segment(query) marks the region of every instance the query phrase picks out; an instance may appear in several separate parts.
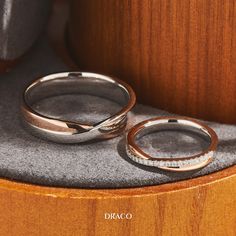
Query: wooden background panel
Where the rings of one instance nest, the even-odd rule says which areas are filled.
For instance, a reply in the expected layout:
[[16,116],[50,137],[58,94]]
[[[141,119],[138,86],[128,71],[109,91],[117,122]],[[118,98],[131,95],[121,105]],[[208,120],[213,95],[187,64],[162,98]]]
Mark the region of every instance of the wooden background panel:
[[142,0],[113,0],[109,1],[103,0],[92,1],[72,0],[71,14],[69,22],[69,40],[70,50],[78,65],[81,69],[113,74],[129,82],[134,88],[138,95],[139,101],[163,109],[177,113],[212,120],[231,123],[236,123],[236,8],[236,2],[229,0]]

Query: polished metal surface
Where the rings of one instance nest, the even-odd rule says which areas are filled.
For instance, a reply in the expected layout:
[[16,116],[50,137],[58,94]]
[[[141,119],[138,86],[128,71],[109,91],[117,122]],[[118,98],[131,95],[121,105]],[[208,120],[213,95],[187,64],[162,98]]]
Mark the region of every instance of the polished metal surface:
[[[128,132],[127,137],[126,151],[129,158],[138,163],[144,165],[157,167],[161,169],[172,171],[188,171],[198,169],[203,167],[210,163],[213,159],[213,155],[218,143],[218,138],[215,132],[209,127],[193,119],[186,117],[162,117],[160,118],[156,118],[144,121],[136,125]],[[190,156],[186,157],[168,158],[153,157],[149,155],[139,148],[136,142],[136,140],[149,133],[159,130],[181,130],[187,130],[198,134],[209,141],[209,145],[207,149],[202,151],[203,152]]]
[[[135,104],[136,100],[135,94],[131,87],[122,81],[112,77],[94,73],[84,72],[64,72],[62,73],[52,74],[39,79],[34,82],[24,91],[21,111],[24,125],[34,134],[42,138],[61,143],[79,143],[95,139],[108,138],[119,135],[124,129],[127,122],[127,114]],[[40,100],[50,97],[66,94],[87,94],[102,97],[113,101],[121,105],[122,109],[115,114],[95,124],[88,124],[67,120],[57,119],[43,115],[33,109],[33,104]]]

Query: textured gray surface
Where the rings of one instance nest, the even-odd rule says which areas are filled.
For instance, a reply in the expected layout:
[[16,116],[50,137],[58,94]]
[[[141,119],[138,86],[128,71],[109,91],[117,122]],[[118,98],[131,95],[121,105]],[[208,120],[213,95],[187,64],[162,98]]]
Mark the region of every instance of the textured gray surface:
[[[50,48],[46,39],[42,39],[15,69],[10,72],[0,76],[0,176],[21,181],[46,185],[76,187],[99,188],[108,188],[151,185],[163,183],[200,176],[228,167],[236,163],[236,126],[210,123],[219,136],[220,142],[215,160],[208,166],[201,170],[185,174],[181,174],[165,172],[154,168],[141,166],[130,161],[127,157],[124,150],[124,137],[119,137],[111,140],[88,144],[68,145],[57,144],[38,139],[27,132],[22,128],[19,115],[19,105],[22,92],[24,87],[31,81],[43,75],[54,72],[63,71],[67,69],[60,60],[55,56]],[[56,117],[62,117],[65,111],[75,119],[95,121],[104,114],[108,115],[114,109],[118,107],[108,101],[92,97],[85,97],[79,96],[75,101],[75,97],[69,96],[63,97],[59,97],[38,103],[35,106],[45,113],[49,114],[49,108]],[[198,151],[206,145],[200,138],[189,133],[162,132],[150,135],[143,138],[139,142],[145,150],[153,154],[176,155],[183,153],[188,154]],[[145,106],[137,105],[130,117],[133,123],[152,117],[167,114],[166,112]],[[88,106],[83,106],[83,101],[86,101]],[[80,115],[74,111],[75,106]]]
[[12,60],[17,58],[26,52],[33,43],[37,38],[42,30],[43,26],[47,19],[50,11],[51,1],[49,0],[1,0],[0,3],[0,59],[8,60]]

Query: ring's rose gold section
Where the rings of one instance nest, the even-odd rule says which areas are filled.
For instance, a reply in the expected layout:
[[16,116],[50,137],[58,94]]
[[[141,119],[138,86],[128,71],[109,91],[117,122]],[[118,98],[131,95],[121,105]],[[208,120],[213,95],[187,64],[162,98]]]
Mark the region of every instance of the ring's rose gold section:
[[[161,169],[172,171],[188,171],[198,169],[203,167],[209,164],[213,159],[213,155],[218,143],[218,138],[214,130],[198,121],[194,119],[186,117],[173,117],[170,116],[166,117],[162,117],[150,119],[142,122],[134,126],[129,132],[127,136],[127,153],[130,158],[137,163],[149,166],[153,166],[157,167]],[[210,141],[208,148],[200,153],[191,156],[185,157],[170,158],[158,157],[153,157],[144,152],[140,147],[136,144],[135,139],[138,133],[143,130],[154,126],[158,128],[167,124],[173,124],[177,126],[179,125],[183,127],[183,131],[185,126],[191,129],[196,129],[209,137]]]
[[[86,72],[64,72],[62,73],[52,74],[44,77],[37,80],[27,87],[23,95],[23,103],[21,107],[21,111],[24,125],[34,134],[41,137],[55,142],[66,143],[76,143],[88,141],[93,139],[108,138],[114,137],[123,132],[127,122],[127,114],[133,107],[136,101],[136,97],[134,91],[129,85],[118,79],[112,77],[94,73]],[[74,93],[77,88],[84,93],[92,93],[93,95],[104,96],[108,99],[115,101],[122,106],[121,110],[107,118],[95,124],[90,124],[75,122],[74,121],[57,119],[52,117],[45,116],[34,110],[32,103],[43,98],[48,96],[47,93],[49,92],[51,97],[55,90],[57,95],[64,94],[66,88],[66,93],[70,94],[70,92]]]

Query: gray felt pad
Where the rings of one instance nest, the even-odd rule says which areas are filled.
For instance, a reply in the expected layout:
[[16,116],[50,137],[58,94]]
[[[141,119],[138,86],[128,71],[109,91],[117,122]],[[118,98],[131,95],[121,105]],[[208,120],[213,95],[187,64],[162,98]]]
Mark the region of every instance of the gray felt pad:
[[[50,48],[46,38],[42,38],[26,57],[11,71],[0,76],[0,176],[11,179],[43,185],[94,188],[112,188],[151,185],[191,178],[211,173],[230,166],[236,163],[236,126],[213,123],[207,123],[217,132],[220,141],[215,159],[211,164],[200,170],[182,174],[166,172],[152,167],[145,167],[134,163],[127,158],[124,147],[124,136],[109,140],[87,144],[64,145],[45,141],[33,136],[23,129],[20,121],[19,108],[22,91],[29,82],[39,77],[49,73],[67,70],[66,66],[59,60]],[[94,122],[119,109],[118,105],[104,99],[82,95],[67,95],[40,101],[34,107],[45,114],[62,118],[71,117],[75,120],[87,120]],[[144,137],[138,141],[143,148],[152,155],[176,156],[182,154],[188,155],[199,151],[207,145],[206,141],[191,133],[165,131],[151,134]],[[167,112],[138,104],[130,115],[130,123],[134,124],[148,118],[165,115]]]

